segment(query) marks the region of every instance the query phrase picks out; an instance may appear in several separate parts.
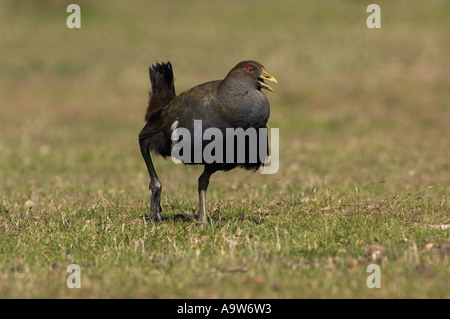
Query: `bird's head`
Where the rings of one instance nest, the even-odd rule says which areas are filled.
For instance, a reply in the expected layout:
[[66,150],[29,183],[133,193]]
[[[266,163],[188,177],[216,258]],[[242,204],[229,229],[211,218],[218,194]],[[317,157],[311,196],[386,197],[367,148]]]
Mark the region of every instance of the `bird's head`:
[[272,92],[275,92],[270,86],[266,84],[264,80],[267,80],[273,82],[278,83],[274,76],[267,72],[263,66],[258,62],[250,60],[241,62],[234,67],[227,75],[226,79],[232,79],[236,81],[248,83],[255,86],[259,90],[262,88]]

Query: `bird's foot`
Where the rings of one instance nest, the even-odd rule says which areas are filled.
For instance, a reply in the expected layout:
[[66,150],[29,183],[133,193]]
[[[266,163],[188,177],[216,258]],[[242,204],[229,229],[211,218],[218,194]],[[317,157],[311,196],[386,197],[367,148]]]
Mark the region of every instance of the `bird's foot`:
[[150,206],[150,218],[158,222],[162,221],[161,214],[162,209],[160,204],[161,192],[162,187],[160,182],[158,181],[156,182],[151,182],[149,187],[152,193],[151,195]]
[[196,224],[197,228],[198,227],[206,226],[208,224],[207,220],[198,220]]
[[158,204],[154,203],[156,204],[151,205],[150,212],[150,219],[154,220],[155,221],[160,222],[162,221],[161,214],[160,214],[162,210],[161,206],[158,202]]
[[207,216],[205,211],[200,211],[197,221],[196,226],[199,227],[205,225],[209,224],[208,223]]

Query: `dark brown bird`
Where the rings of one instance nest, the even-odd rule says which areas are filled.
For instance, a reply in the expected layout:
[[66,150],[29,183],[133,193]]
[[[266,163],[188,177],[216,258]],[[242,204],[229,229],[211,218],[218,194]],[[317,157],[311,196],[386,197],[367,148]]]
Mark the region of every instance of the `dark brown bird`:
[[[204,164],[204,170],[198,180],[199,208],[198,224],[207,224],[206,203],[206,192],[211,174],[219,170],[228,171],[238,166],[250,170],[255,170],[264,164],[264,160],[268,153],[267,140],[267,130],[260,131],[265,128],[270,114],[269,103],[265,94],[261,92],[262,88],[273,91],[263,80],[268,80],[278,83],[276,79],[266,71],[262,65],[255,61],[243,61],[236,65],[223,80],[211,81],[194,87],[178,95],[175,93],[173,72],[171,63],[157,63],[149,68],[151,87],[148,106],[145,117],[146,124],[138,136],[141,152],[147,166],[150,178],[151,199],[150,204],[150,218],[161,221],[161,183],[157,175],[149,151],[164,157],[173,156],[175,148],[185,164]],[[257,140],[265,140],[266,144],[256,143],[246,136],[245,143],[236,143],[236,136],[229,135],[227,129],[234,130],[239,128],[243,130],[255,129]],[[211,151],[213,143],[215,147],[211,158],[198,158],[198,154],[202,155],[207,149]],[[265,155],[254,158],[251,153],[256,151]],[[201,135],[200,146],[195,141],[200,131]],[[205,132],[216,132],[205,139]],[[178,132],[188,132],[181,139]],[[179,151],[180,144],[186,147]]]

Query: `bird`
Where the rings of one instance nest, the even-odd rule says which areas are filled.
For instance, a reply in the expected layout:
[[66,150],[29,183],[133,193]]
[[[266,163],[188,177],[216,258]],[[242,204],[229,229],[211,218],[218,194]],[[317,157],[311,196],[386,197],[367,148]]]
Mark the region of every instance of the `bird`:
[[[270,113],[270,106],[267,97],[261,90],[275,91],[264,80],[278,83],[275,77],[268,73],[262,64],[253,60],[241,61],[230,70],[223,79],[211,81],[198,85],[177,95],[175,91],[173,70],[171,62],[157,62],[148,68],[151,85],[145,117],[145,125],[139,134],[140,150],[146,165],[150,179],[150,218],[156,221],[162,221],[161,193],[162,185],[154,166],[151,154],[174,158],[174,151],[178,145],[179,154],[186,165],[203,165],[204,169],[198,180],[199,211],[197,225],[207,224],[206,193],[211,175],[218,171],[228,171],[237,167],[255,171],[263,165],[268,153],[268,144],[267,123]],[[244,140],[237,141],[236,135],[229,135],[228,132],[248,132],[253,129],[258,139],[267,144],[252,141],[249,133]],[[195,158],[198,150],[206,152],[207,146],[213,159]],[[204,135],[209,130],[215,130],[208,140]],[[264,155],[255,158],[252,154],[256,151]],[[179,131],[187,133],[180,140]],[[200,131],[200,145],[195,143]],[[184,150],[180,151],[179,144],[184,144]],[[210,146],[218,146],[212,151]],[[188,138],[194,136],[194,141]],[[226,148],[231,143],[232,147]]]

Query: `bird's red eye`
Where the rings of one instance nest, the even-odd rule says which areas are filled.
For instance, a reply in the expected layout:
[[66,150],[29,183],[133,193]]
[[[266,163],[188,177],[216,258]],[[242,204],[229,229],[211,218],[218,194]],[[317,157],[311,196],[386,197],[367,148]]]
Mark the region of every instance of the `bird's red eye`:
[[249,72],[253,72],[253,70],[254,70],[252,66],[248,66],[247,69]]

